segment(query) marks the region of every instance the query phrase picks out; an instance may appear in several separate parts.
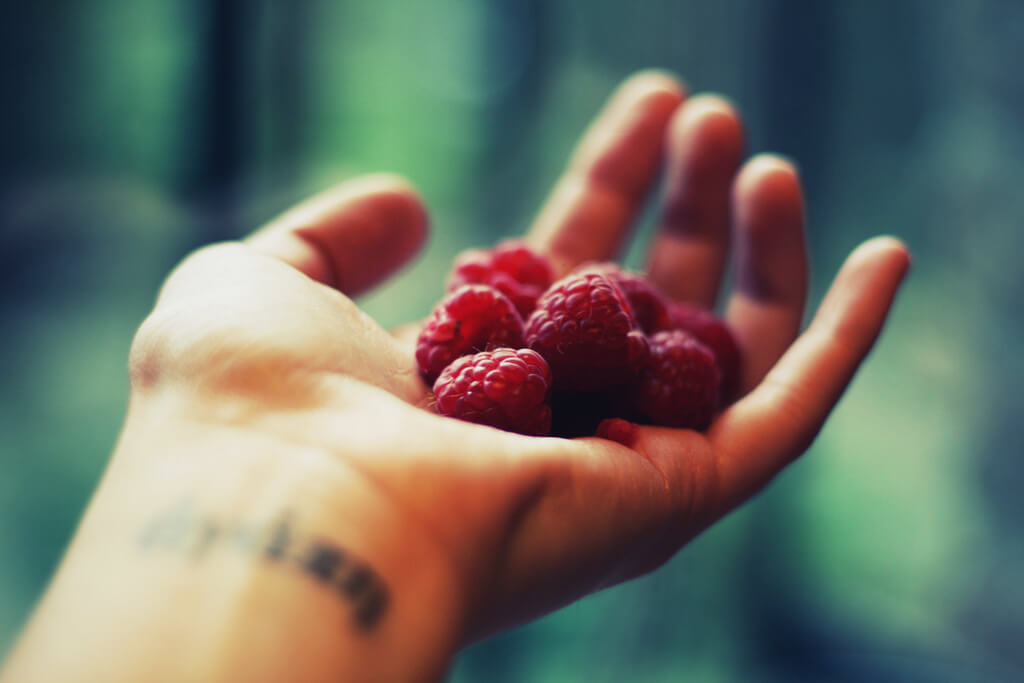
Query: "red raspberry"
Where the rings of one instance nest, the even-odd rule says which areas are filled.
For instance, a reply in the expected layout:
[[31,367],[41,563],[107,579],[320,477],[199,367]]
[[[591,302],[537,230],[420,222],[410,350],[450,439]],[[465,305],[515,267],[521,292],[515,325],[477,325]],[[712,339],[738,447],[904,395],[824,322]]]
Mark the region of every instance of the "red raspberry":
[[581,271],[601,272],[612,278],[628,301],[638,324],[645,333],[652,334],[665,326],[668,318],[667,300],[659,290],[643,276],[624,269],[613,263],[599,263],[599,264],[584,266]]
[[681,330],[656,333],[650,340],[651,361],[634,388],[633,399],[635,409],[658,425],[702,430],[707,427],[717,405],[719,380],[719,374],[713,353],[690,334]]
[[496,288],[511,299],[522,316],[526,317],[533,311],[537,298],[552,284],[554,277],[551,266],[547,259],[535,253],[522,242],[511,240],[500,243],[492,250],[473,249],[464,252],[456,258],[449,282],[449,291],[465,284],[486,284]]
[[434,381],[446,366],[457,358],[469,354],[501,347],[521,347],[525,345],[523,334],[523,320],[510,300],[494,288],[483,285],[465,285],[443,299],[426,321],[417,341],[416,358],[419,370],[428,383]]
[[733,399],[739,386],[741,363],[741,354],[734,336],[727,324],[709,312],[689,304],[674,302],[669,305],[667,322],[660,329],[681,329],[689,332],[712,351],[719,367],[721,378],[719,394],[723,404]]
[[597,428],[596,436],[609,440],[614,441],[628,447],[632,447],[637,437],[637,425],[622,418],[609,418],[602,421]]
[[529,349],[516,350],[504,348],[457,359],[442,372],[434,385],[437,409],[440,414],[528,435],[548,435],[551,425],[551,408],[547,401],[551,383],[551,372],[548,365],[538,353]]
[[626,383],[645,361],[648,352],[646,339],[637,327],[627,300],[611,279],[600,273],[584,272],[569,275],[551,286],[538,301],[536,309],[527,321],[525,332],[527,344],[542,355],[551,367],[558,391],[586,391],[603,389]]

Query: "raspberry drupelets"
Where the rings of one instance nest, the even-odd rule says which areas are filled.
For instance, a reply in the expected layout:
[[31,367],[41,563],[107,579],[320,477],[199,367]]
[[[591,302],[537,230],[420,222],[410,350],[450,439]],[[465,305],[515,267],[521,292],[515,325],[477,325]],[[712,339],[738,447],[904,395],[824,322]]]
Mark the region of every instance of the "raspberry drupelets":
[[650,340],[651,356],[648,365],[635,386],[632,397],[634,407],[638,412],[658,425],[702,430],[707,427],[718,403],[719,373],[713,353],[689,333],[681,330],[656,333]]
[[547,259],[537,254],[520,241],[510,240],[501,243],[491,250],[475,249],[465,251],[456,258],[449,281],[449,290],[453,291],[464,284],[485,284],[494,287],[510,298],[524,318],[532,312],[539,296],[552,284],[554,277],[552,268]]
[[584,391],[608,389],[627,383],[644,364],[648,352],[646,337],[636,327],[636,323],[629,305],[622,293],[610,278],[600,272],[584,272],[570,275],[553,284],[537,302],[537,307],[526,322],[525,335],[527,344],[542,355],[551,367],[556,389],[560,391]]
[[741,366],[741,354],[732,332],[724,322],[711,313],[689,304],[674,302],[669,305],[667,321],[660,326],[661,330],[680,329],[689,332],[712,351],[721,374],[720,395],[720,403],[724,404],[732,400],[738,391]]
[[461,356],[500,347],[524,347],[523,321],[512,302],[497,290],[486,285],[466,285],[449,294],[435,309],[425,323],[417,341],[416,350],[416,359],[419,370],[428,383],[433,382],[449,364]]
[[[644,423],[696,429],[706,429],[715,411],[735,396],[739,378],[740,351],[728,326],[711,313],[689,305],[671,302],[648,279],[612,263],[587,263],[554,284],[550,263],[520,242],[509,241],[490,250],[478,249],[464,252],[455,263],[449,282],[454,291],[437,307],[424,326],[417,343],[416,358],[422,376],[433,384],[438,413],[525,434],[555,434],[568,437],[598,434],[627,443],[624,417]],[[602,424],[624,428],[604,434]]]
[[539,354],[529,349],[499,349],[459,358],[445,369],[433,386],[439,414],[529,435],[548,435],[551,427],[551,409],[547,401],[551,385],[551,373],[547,363]]
[[643,276],[624,269],[613,263],[599,263],[582,267],[579,272],[600,272],[610,277],[619,288],[629,303],[637,323],[645,333],[652,334],[660,329],[664,329],[668,322],[667,299]]

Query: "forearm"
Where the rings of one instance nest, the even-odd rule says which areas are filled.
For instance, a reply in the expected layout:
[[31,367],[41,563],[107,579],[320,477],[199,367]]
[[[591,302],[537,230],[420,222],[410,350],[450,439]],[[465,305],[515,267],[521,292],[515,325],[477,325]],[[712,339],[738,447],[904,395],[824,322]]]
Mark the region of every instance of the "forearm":
[[457,644],[461,612],[454,577],[428,535],[409,532],[409,522],[382,492],[333,455],[232,428],[162,420],[135,411],[109,470],[50,589],[7,666],[6,681],[119,680],[428,680],[441,677]]

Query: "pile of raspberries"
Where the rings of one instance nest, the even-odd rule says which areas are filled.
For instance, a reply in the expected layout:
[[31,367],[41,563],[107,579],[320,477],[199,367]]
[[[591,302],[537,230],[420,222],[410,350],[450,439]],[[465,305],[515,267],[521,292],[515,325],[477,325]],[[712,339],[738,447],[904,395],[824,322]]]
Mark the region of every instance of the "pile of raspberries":
[[740,354],[731,330],[713,314],[690,305],[669,300],[643,277],[610,263],[585,264],[556,282],[550,262],[518,241],[506,241],[489,250],[475,249],[463,252],[454,263],[446,297],[434,309],[418,337],[415,354],[419,371],[433,391],[439,414],[524,434],[571,436],[592,435],[603,418],[617,417],[648,424],[702,430],[737,391]]

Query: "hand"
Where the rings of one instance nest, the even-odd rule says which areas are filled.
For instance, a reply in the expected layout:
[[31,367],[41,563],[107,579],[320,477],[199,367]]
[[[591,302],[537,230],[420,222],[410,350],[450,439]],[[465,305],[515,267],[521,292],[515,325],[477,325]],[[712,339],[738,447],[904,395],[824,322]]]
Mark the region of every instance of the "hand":
[[[132,357],[133,395],[125,442],[146,442],[147,425],[193,424],[276,446],[257,469],[317,480],[317,496],[343,509],[337,529],[320,529],[370,558],[386,582],[400,574],[402,548],[414,538],[443,579],[444,610],[453,648],[559,607],[588,593],[653,570],[713,522],[749,498],[808,447],[877,337],[910,260],[904,247],[891,237],[871,240],[850,254],[805,333],[799,334],[808,284],[801,189],[795,169],[779,157],[758,156],[741,166],[742,125],[729,103],[708,94],[684,101],[683,88],[668,76],[651,72],[628,79],[588,130],[526,239],[566,271],[586,260],[615,258],[664,159],[666,168],[659,228],[650,253],[649,275],[672,298],[713,306],[732,240],[736,288],[728,302],[727,317],[744,352],[743,397],[718,416],[706,433],[638,426],[620,443],[598,438],[567,439],[526,437],[438,416],[428,411],[429,391],[418,375],[409,345],[381,328],[348,299],[372,286],[412,256],[425,239],[428,221],[420,199],[405,182],[385,175],[357,180],[305,203],[242,242],[208,247],[191,256],[171,275],[134,343]],[[126,446],[133,461],[170,457]],[[196,469],[221,467],[224,460],[206,455]],[[411,592],[392,589],[396,612]],[[379,528],[351,520],[388,519]],[[381,513],[364,514],[364,500]]]
[[134,361],[136,384],[142,394],[168,381],[249,399],[255,413],[298,409],[294,425],[274,427],[337,455],[338,461],[382,487],[408,515],[409,530],[432,534],[475,608],[466,617],[466,638],[474,638],[555,608],[588,592],[652,570],[703,529],[749,497],[807,448],[877,336],[909,260],[897,241],[883,237],[859,247],[842,268],[809,329],[798,338],[808,281],[801,190],[794,167],[778,157],[758,156],[741,168],[742,124],[728,103],[711,95],[684,100],[681,87],[666,76],[646,72],[624,83],[587,133],[526,239],[553,258],[563,273],[586,259],[614,259],[668,149],[661,226],[651,251],[650,276],[668,295],[713,307],[730,245],[730,221],[734,226],[736,286],[726,312],[744,352],[743,398],[722,414],[706,434],[653,427],[639,427],[629,448],[597,438],[572,440],[529,438],[438,417],[423,409],[429,397],[410,352],[356,308],[347,297],[367,289],[413,254],[426,236],[426,216],[419,197],[401,181],[387,176],[356,181],[299,207],[239,245],[213,246],[191,257],[169,279],[154,314],[138,336]]

